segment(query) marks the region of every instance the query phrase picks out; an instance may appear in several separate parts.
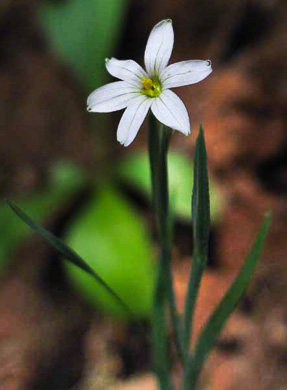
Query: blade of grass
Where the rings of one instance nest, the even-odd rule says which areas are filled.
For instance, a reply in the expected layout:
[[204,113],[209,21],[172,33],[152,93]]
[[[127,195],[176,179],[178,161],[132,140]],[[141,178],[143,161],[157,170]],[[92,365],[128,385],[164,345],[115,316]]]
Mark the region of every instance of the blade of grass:
[[210,218],[209,183],[208,178],[207,156],[204,136],[203,127],[200,125],[199,133],[197,138],[195,150],[194,173],[194,183],[192,199],[192,213],[193,235],[194,242],[193,243],[195,253],[207,255],[209,234]]
[[196,143],[194,161],[194,179],[192,201],[192,214],[193,236],[193,257],[185,303],[184,318],[184,337],[183,341],[185,350],[185,356],[188,356],[190,341],[192,333],[192,328],[193,316],[196,302],[203,273],[207,263],[210,215],[209,188],[208,178],[207,157],[203,129],[200,125],[199,134]]
[[200,372],[205,361],[223,327],[235,308],[248,286],[253,275],[261,253],[262,253],[263,246],[271,221],[271,213],[267,213],[261,226],[255,241],[244,264],[227,292],[208,320],[201,333],[197,342],[194,354],[189,360],[185,371],[183,385],[183,390],[195,390],[200,373]]
[[19,218],[37,233],[39,234],[47,241],[67,260],[92,276],[101,285],[111,294],[118,303],[129,315],[133,315],[132,311],[125,303],[121,298],[93,269],[75,252],[70,248],[62,241],[51,233],[37,224],[26,214],[12,201],[10,199],[6,200],[11,208]]

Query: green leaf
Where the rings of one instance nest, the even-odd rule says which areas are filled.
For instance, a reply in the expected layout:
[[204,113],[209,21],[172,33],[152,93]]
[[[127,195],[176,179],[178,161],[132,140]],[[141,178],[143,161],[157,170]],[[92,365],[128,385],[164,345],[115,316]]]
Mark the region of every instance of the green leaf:
[[209,185],[206,150],[204,136],[202,127],[200,127],[199,134],[196,141],[194,161],[194,178],[193,183],[192,206],[193,241],[193,252],[192,263],[185,302],[184,321],[184,341],[186,356],[188,354],[190,343],[190,339],[192,335],[193,319],[194,312],[202,276],[207,263],[209,236],[210,213],[209,196]]
[[231,286],[208,320],[201,333],[197,342],[195,350],[194,357],[190,357],[190,361],[186,370],[184,381],[185,385],[184,389],[195,388],[202,366],[222,329],[238,303],[248,286],[255,271],[255,268],[258,262],[271,221],[271,214],[267,213],[265,218],[261,226],[260,230],[247,258],[239,273],[236,277]]
[[[67,162],[58,162],[52,169],[48,183],[46,188],[33,194],[20,197],[16,199],[24,208],[29,210],[37,222],[44,220],[49,215],[53,214],[63,202],[67,202],[86,185],[87,180],[82,171],[72,164]],[[6,201],[2,200],[0,203],[0,213],[1,217],[0,222],[0,272],[5,266],[11,254],[20,241],[26,237],[29,232],[23,224],[19,223],[19,219],[12,213],[8,206]]]
[[207,257],[209,233],[210,217],[209,185],[208,178],[207,159],[204,136],[202,127],[200,127],[199,135],[198,135],[196,143],[194,161],[194,179],[193,184],[192,207],[193,238],[194,253]]
[[[111,187],[106,187],[93,194],[90,199],[72,220],[65,236],[67,244],[74,248],[87,262],[122,298],[132,310],[136,317],[151,315],[152,297],[154,287],[155,271],[152,259],[151,243],[143,222],[123,196]],[[67,270],[71,278],[81,291],[92,304],[103,309],[116,316],[126,316],[123,311],[111,298],[102,287],[94,283],[93,279],[79,269],[67,263]]]
[[75,72],[87,88],[93,88],[99,86],[103,81],[106,74],[104,59],[110,56],[119,40],[127,3],[127,0],[71,0],[67,1],[57,2],[48,1],[38,3],[39,19],[51,47],[62,59],[72,66]]
[[97,283],[104,288],[107,293],[122,307],[127,314],[131,315],[132,313],[129,308],[124,302],[102,278],[75,252],[66,245],[59,239],[51,233],[38,225],[14,203],[10,200],[7,200],[11,208],[21,220],[34,230],[34,231],[40,235],[56,249],[64,258],[68,260],[78,268],[82,270],[96,279]]
[[[193,185],[193,163],[187,156],[175,151],[171,151],[168,155],[169,189],[170,196],[176,217],[186,221],[190,221],[190,201]],[[121,180],[132,186],[137,190],[141,192],[151,200],[151,182],[148,157],[148,154],[142,151],[128,153],[120,163],[118,170],[118,174]],[[216,222],[220,215],[221,210],[223,207],[223,201],[215,184],[210,180],[210,203],[211,221]]]

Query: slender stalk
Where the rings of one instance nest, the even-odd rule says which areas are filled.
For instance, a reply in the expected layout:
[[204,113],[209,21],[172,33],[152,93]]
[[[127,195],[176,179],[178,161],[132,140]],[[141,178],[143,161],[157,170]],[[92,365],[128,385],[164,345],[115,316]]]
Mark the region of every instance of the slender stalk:
[[170,374],[170,364],[168,356],[168,341],[166,325],[166,280],[164,270],[164,259],[167,254],[163,251],[160,259],[158,271],[157,283],[155,289],[153,320],[153,344],[152,342],[153,350],[153,366],[159,382],[159,386],[160,390],[173,390]]
[[197,388],[198,382],[200,375],[202,367],[203,362],[199,362],[195,357],[190,355],[188,359],[187,360],[186,368],[184,374],[182,388],[184,390],[196,390]]
[[188,355],[190,342],[192,334],[193,321],[193,317],[197,298],[203,274],[205,267],[205,262],[200,254],[193,254],[193,262],[190,274],[186,297],[184,316],[184,328],[183,341],[185,348],[185,352],[187,358]]
[[[161,252],[158,273],[158,281],[155,294],[154,316],[154,325],[155,361],[154,363],[157,368],[157,374],[163,375],[163,371],[165,371],[165,375],[169,375],[169,365],[166,360],[168,355],[168,342],[166,324],[166,304],[169,304],[172,322],[176,336],[176,343],[179,355],[183,357],[183,349],[181,341],[181,331],[178,313],[177,314],[176,303],[174,294],[171,267],[171,250],[172,234],[171,219],[169,213],[168,178],[167,165],[167,156],[171,130],[158,123],[152,115],[150,116],[149,137],[149,152],[151,172],[153,200],[156,216],[159,235]],[[159,359],[161,359],[161,370],[158,369]],[[162,384],[161,389],[166,389],[163,384],[163,380],[159,380]],[[160,352],[158,346],[161,345]]]

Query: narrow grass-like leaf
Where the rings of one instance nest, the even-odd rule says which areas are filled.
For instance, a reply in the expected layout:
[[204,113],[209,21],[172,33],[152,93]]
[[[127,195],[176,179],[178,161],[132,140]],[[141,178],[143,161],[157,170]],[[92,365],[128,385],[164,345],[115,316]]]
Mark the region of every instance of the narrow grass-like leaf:
[[192,213],[193,235],[193,257],[185,304],[184,319],[184,336],[185,354],[188,355],[189,348],[192,329],[193,316],[197,297],[203,273],[207,262],[209,233],[210,215],[209,187],[208,178],[207,157],[203,129],[200,125],[199,134],[196,142],[194,162],[194,179],[192,201]]
[[183,389],[195,389],[198,378],[203,365],[209,353],[226,322],[234,310],[249,284],[254,272],[263,248],[264,241],[266,237],[271,221],[271,214],[267,212],[256,239],[244,264],[227,292],[208,320],[197,342],[194,354],[189,361],[185,372]]
[[196,143],[194,165],[194,181],[192,201],[192,217],[194,244],[194,252],[197,252],[201,254],[207,254],[209,233],[210,217],[209,185],[208,180],[207,157],[204,136],[202,125],[200,128]]
[[[41,223],[48,215],[53,215],[61,206],[65,201],[65,205],[77,196],[88,185],[88,178],[79,168],[69,161],[59,161],[52,165],[47,178],[47,182],[46,187],[32,193],[19,196],[16,200],[22,204],[24,208],[29,209],[33,215],[34,219],[37,223]],[[29,233],[24,224],[20,223],[16,215],[12,214],[5,199],[0,199],[0,213],[1,217],[0,222],[0,274],[9,264],[9,260],[14,250],[19,244]]]
[[108,284],[84,261],[81,257],[58,238],[48,231],[37,224],[26,214],[13,202],[11,200],[7,200],[7,201],[11,208],[21,220],[34,230],[35,232],[39,234],[55,248],[63,257],[95,278],[97,282],[103,286],[115,299],[123,308],[129,315],[133,315],[131,310],[114,290],[110,288]]
[[[168,168],[169,190],[173,197],[174,211],[176,218],[188,223],[190,222],[190,199],[193,187],[193,163],[188,156],[176,151],[170,151],[168,154]],[[119,179],[141,193],[146,198],[150,201],[151,195],[151,181],[148,158],[148,154],[141,150],[132,152],[123,157],[117,169]],[[215,223],[219,218],[223,208],[223,197],[219,192],[215,182],[209,179],[210,209],[210,213],[211,223]]]

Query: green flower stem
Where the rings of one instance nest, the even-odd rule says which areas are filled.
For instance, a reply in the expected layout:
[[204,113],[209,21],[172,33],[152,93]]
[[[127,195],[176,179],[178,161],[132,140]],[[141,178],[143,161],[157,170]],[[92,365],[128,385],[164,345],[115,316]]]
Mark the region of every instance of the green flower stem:
[[161,255],[160,263],[159,264],[157,282],[155,288],[153,317],[153,337],[152,341],[153,355],[153,364],[154,370],[159,382],[159,386],[160,390],[173,390],[173,388],[170,376],[170,362],[168,356],[168,342],[166,322],[166,280],[164,270],[164,265],[163,265],[166,254],[164,250]]
[[160,124],[157,121],[151,114],[149,128],[149,153],[151,172],[153,199],[159,233],[160,245],[161,250],[154,304],[154,360],[155,370],[160,382],[161,390],[166,390],[172,386],[170,380],[168,387],[166,383],[169,374],[168,345],[166,313],[166,304],[169,304],[172,322],[176,335],[176,342],[179,354],[182,356],[183,350],[181,340],[181,331],[174,293],[171,268],[171,245],[172,237],[171,219],[169,213],[168,178],[167,165],[167,157],[169,142],[171,135],[171,130]]
[[188,284],[186,298],[184,314],[184,328],[183,341],[185,348],[185,355],[187,359],[189,351],[191,337],[192,335],[193,319],[196,302],[206,262],[206,257],[200,254],[193,254],[193,261],[189,278],[189,282]]
[[167,156],[170,138],[171,136],[171,130],[167,128],[156,120],[151,113],[149,124],[149,154],[151,173],[152,189],[153,201],[155,209],[157,221],[161,243],[169,239],[170,232],[168,228],[169,214],[168,183],[167,160]]

